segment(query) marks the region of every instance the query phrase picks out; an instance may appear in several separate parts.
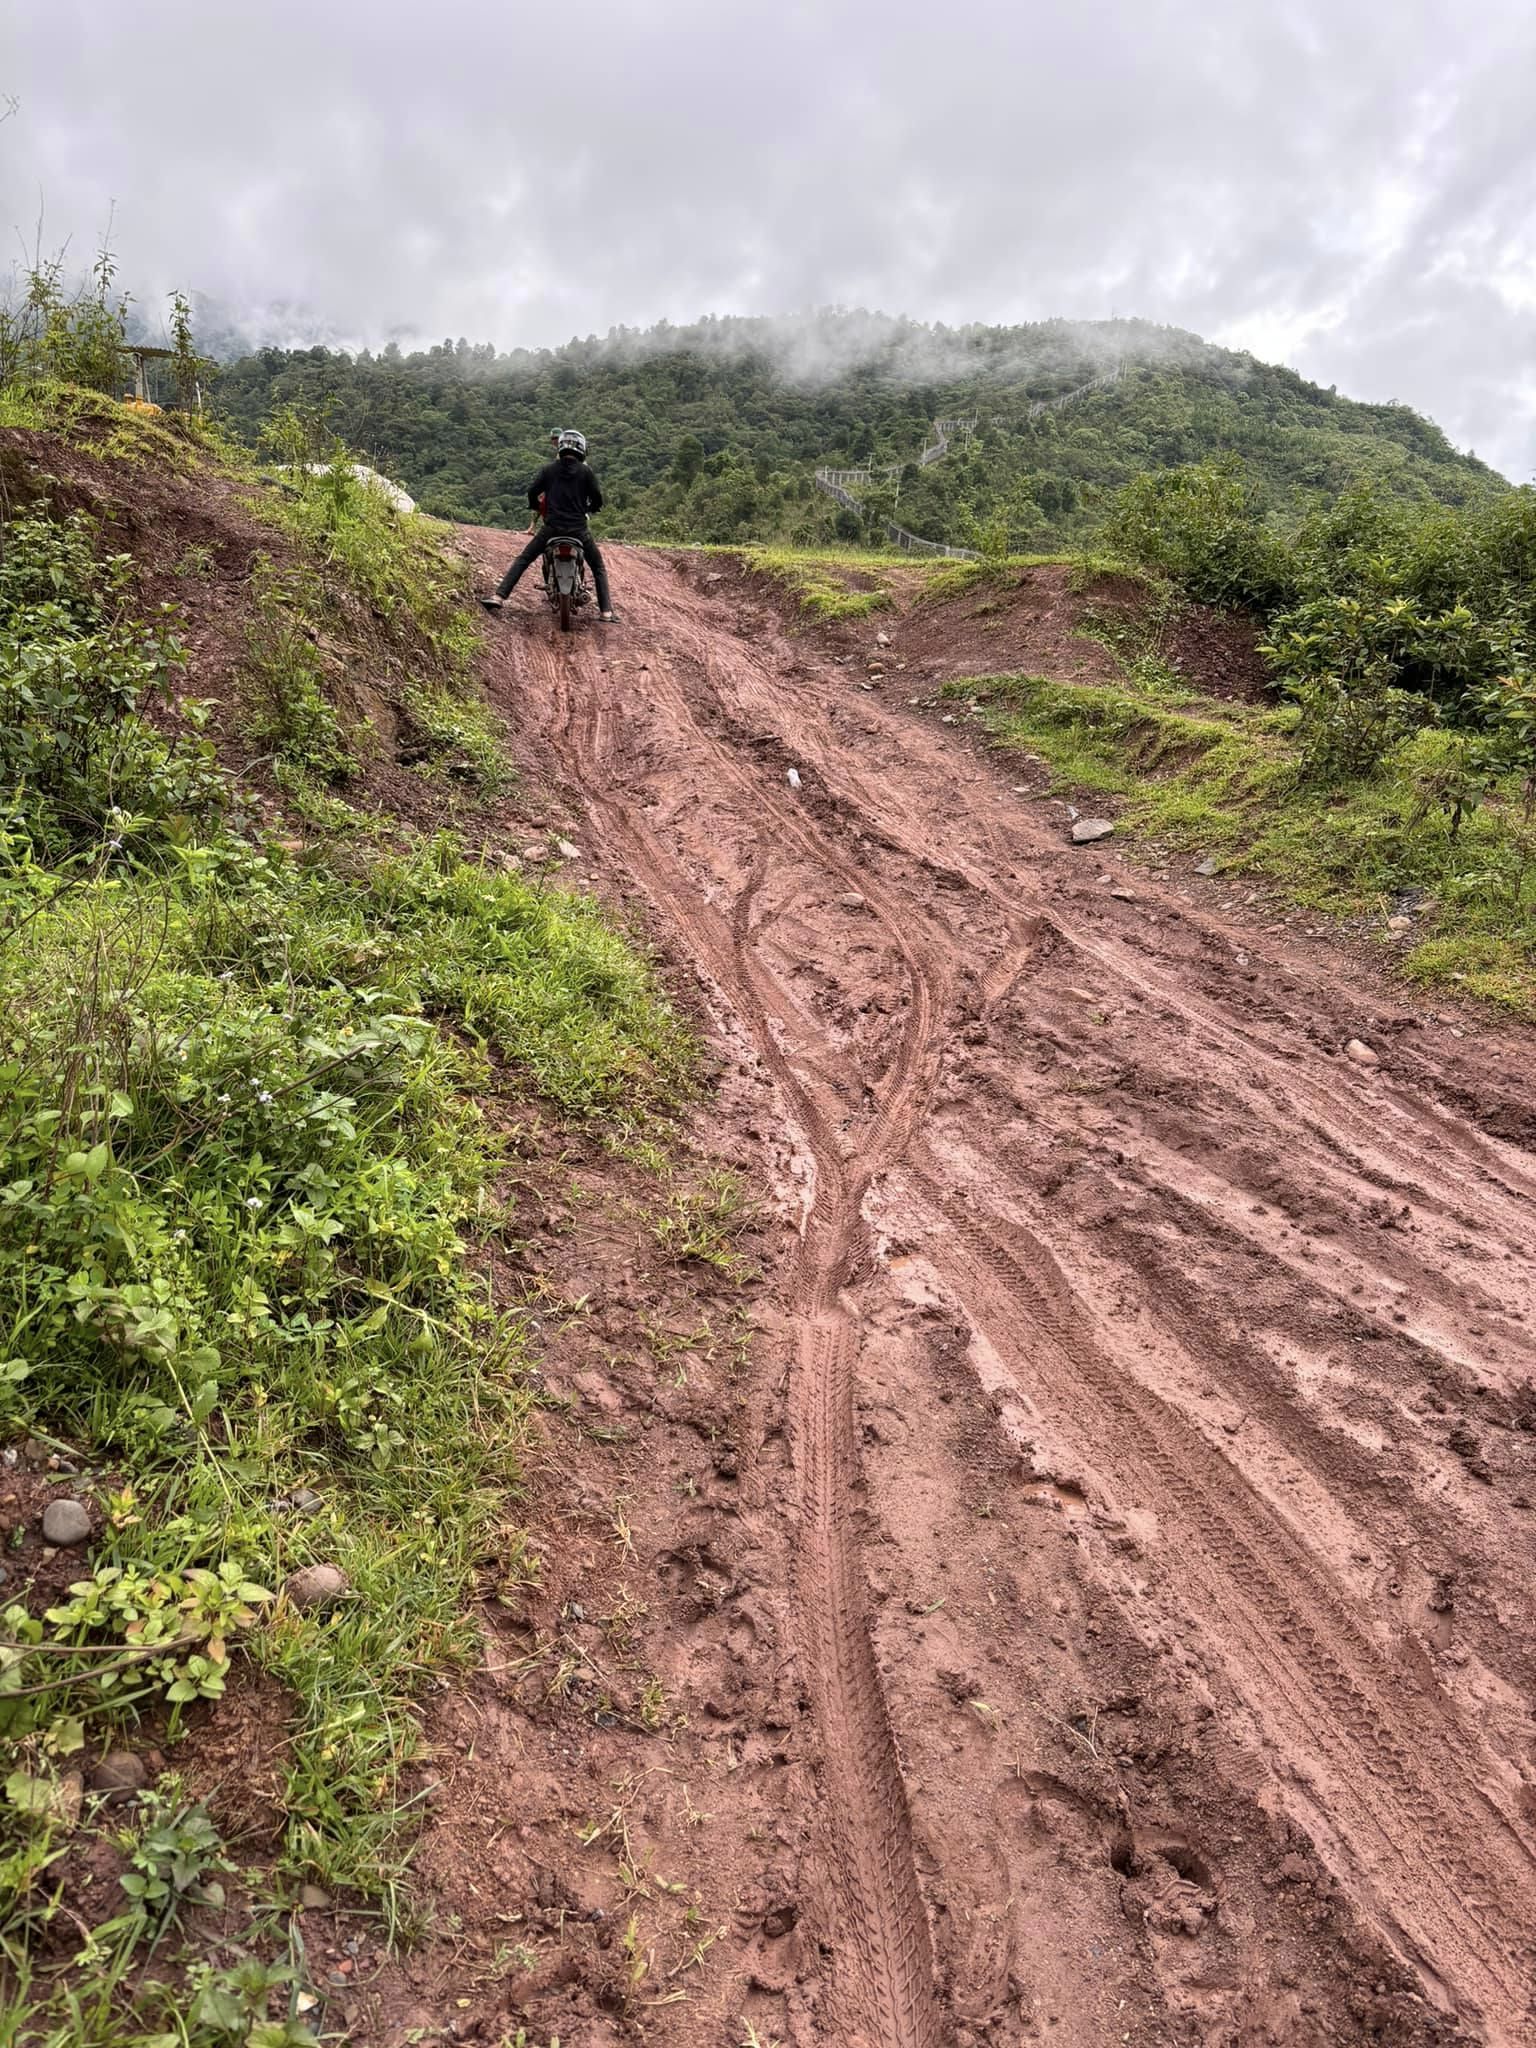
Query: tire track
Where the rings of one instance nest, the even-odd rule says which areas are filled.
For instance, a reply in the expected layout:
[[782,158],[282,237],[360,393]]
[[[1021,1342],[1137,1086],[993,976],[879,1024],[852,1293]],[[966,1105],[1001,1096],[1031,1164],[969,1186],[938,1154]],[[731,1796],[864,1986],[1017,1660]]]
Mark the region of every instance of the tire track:
[[[1398,1905],[1380,1910],[1418,1966],[1439,1975],[1449,1938],[1484,2010],[1518,2039],[1531,2018],[1528,1975],[1536,1934],[1531,1913],[1536,1857],[1467,1767],[1455,1728],[1402,1671],[1387,1672],[1377,1652],[1353,1627],[1307,1553],[1188,1421],[1106,1358],[1053,1261],[1016,1222],[999,1218],[979,1188],[960,1196],[914,1165],[906,1173],[923,1203],[949,1227],[928,1254],[1003,1358],[1025,1354],[1031,1367],[1022,1390],[1117,1488],[1119,1505],[1152,1505],[1178,1564],[1228,1661],[1249,1665],[1262,1683],[1237,1686],[1261,1706],[1291,1754],[1317,1756],[1330,1774],[1321,1814],[1343,1837],[1373,1891],[1385,1875]],[[1438,1730],[1439,1781],[1428,1778],[1414,1758],[1430,1728]],[[1514,1939],[1500,1931],[1513,1917],[1520,1932]]]
[[[926,1910],[918,1881],[904,1783],[872,1643],[859,1545],[849,1509],[859,1469],[854,1406],[856,1335],[837,1300],[863,1242],[862,1198],[872,1176],[907,1143],[934,1074],[936,1007],[929,981],[898,927],[888,930],[909,974],[912,1002],[896,1059],[858,1149],[859,1168],[850,1180],[835,1132],[836,1104],[784,1056],[767,1021],[773,984],[751,952],[751,909],[765,874],[759,859],[728,920],[702,907],[666,851],[608,796],[609,740],[607,716],[593,687],[574,693],[565,662],[544,663],[559,708],[565,767],[638,877],[747,1028],[789,1105],[816,1165],[816,1189],[801,1248],[795,1292],[803,1320],[791,1390],[791,1431],[802,1516],[792,1577],[832,1808],[831,1852],[838,1867],[853,1969],[841,1969],[836,1993],[848,2039],[879,2048],[939,2048],[942,2039]],[[801,857],[841,880],[851,872],[802,822],[749,786],[736,762],[719,755],[720,770],[767,812]]]
[[[1430,1215],[1512,1247],[1529,1231],[1530,1160],[1448,1115],[1408,1087],[1337,1072],[1303,1032],[1305,1007],[1260,1023],[1201,991],[1206,964],[1153,960],[1050,903],[1023,825],[984,800],[963,844],[936,796],[946,764],[893,752],[878,782],[827,715],[831,698],[753,654],[654,561],[630,558],[646,700],[615,713],[593,635],[568,648],[531,635],[525,650],[562,765],[605,840],[670,924],[771,1078],[814,1170],[789,1303],[800,1318],[789,1414],[799,1508],[792,1569],[805,1669],[821,1740],[831,1855],[839,1883],[833,2039],[874,2048],[936,2048],[945,2036],[901,1766],[873,1643],[853,1493],[859,1477],[858,1338],[848,1295],[869,1260],[863,1204],[881,1175],[889,1208],[909,1185],[939,1278],[1027,1395],[1113,1487],[1120,1502],[1156,1513],[1176,1631],[1204,1624],[1237,1696],[1267,1732],[1336,1871],[1442,2003],[1483,2019],[1490,2042],[1530,2039],[1530,1970],[1536,1946],[1536,1857],[1503,1803],[1514,1783],[1468,1703],[1441,1693],[1426,1663],[1388,1661],[1302,1527],[1261,1496],[1177,1403],[1144,1382],[1018,1215],[1030,1192],[993,1157],[999,1146],[961,1060],[946,1070],[947,1019],[964,978],[960,1016],[992,1021],[1023,1058],[1074,1036],[1028,989],[1042,962],[1069,949],[1150,1006],[1123,1031],[1147,1033],[1168,1071],[1220,1080],[1224,1117],[1290,1157],[1293,1177],[1321,1164],[1341,1200],[1402,1188]],[[906,1004],[846,1033],[824,1020],[850,979],[826,893],[857,889]],[[1220,1210],[1229,1197],[1148,1132],[1119,1133],[1172,1226],[1202,1194]],[[1044,1060],[1023,1116],[1070,1139],[1081,1128],[1071,1079]],[[944,1160],[924,1148],[924,1123],[947,1070],[971,1157]],[[1321,1275],[1289,1259],[1285,1284],[1318,1296],[1354,1283],[1353,1251]],[[799,799],[782,790],[783,756],[813,770]],[[1326,1489],[1331,1468],[1304,1435],[1297,1456]],[[1445,1309],[1457,1299],[1441,1255],[1430,1291]],[[1133,1234],[1106,1243],[1110,1258],[1140,1268]],[[1199,1361],[1198,1317],[1178,1341]],[[1367,1498],[1370,1452],[1352,1467]],[[811,998],[790,977],[812,964]],[[689,812],[707,790],[707,819]]]

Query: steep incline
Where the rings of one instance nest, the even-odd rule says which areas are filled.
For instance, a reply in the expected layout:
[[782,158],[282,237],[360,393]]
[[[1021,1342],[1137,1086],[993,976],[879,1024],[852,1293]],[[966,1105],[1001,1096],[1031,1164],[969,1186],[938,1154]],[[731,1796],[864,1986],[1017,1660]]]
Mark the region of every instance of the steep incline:
[[[825,1813],[819,1917],[832,1994],[795,2038],[884,2048],[1037,2039],[1019,1982],[1053,1944],[1057,2040],[1530,2040],[1536,1889],[1531,1560],[1536,1473],[1536,1158],[1528,1034],[1467,1036],[1185,893],[1102,865],[932,721],[866,693],[763,615],[727,613],[686,561],[614,549],[623,633],[558,642],[541,612],[507,618],[499,657],[508,703],[552,745],[571,788],[691,961],[731,1042],[770,1076],[795,1160],[784,1181],[800,1244],[782,1301],[794,1510],[774,1531],[792,1550],[799,1667],[814,1718]],[[1100,1992],[1110,1964],[1075,1961],[1062,1871],[1037,1851],[1044,1819],[1074,1803],[1163,1986],[1164,2016],[1132,2037]],[[1318,1958],[1314,1981],[1276,1963],[1262,1890],[1241,1874],[1274,1828],[1324,1863],[1316,1941],[1360,1924],[1403,1969]],[[1099,1775],[1090,1800],[1033,1762],[1053,1660],[1071,1650],[1084,1700],[1065,1720]],[[1070,1536],[1071,1585],[1032,1567],[1045,1525]],[[1182,1819],[1150,1803],[1177,1750]],[[1353,1036],[1377,1046],[1375,1068],[1344,1057]],[[468,542],[498,567],[503,535]]]

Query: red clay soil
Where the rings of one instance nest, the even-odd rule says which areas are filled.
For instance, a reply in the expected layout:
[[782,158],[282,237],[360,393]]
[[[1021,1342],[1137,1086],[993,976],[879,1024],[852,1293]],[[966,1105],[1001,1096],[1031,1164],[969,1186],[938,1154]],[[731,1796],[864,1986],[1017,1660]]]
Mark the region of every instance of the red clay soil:
[[[921,675],[937,678],[1022,672],[1089,682],[1112,682],[1122,674],[1117,660],[1105,646],[1080,632],[1085,619],[1085,600],[1073,591],[1067,566],[1051,564],[1009,573],[1005,579],[985,578],[947,599],[924,598],[922,582],[896,593],[896,618],[877,620],[875,629],[900,642],[895,656]],[[870,633],[862,627],[850,638],[867,639]]]
[[[1203,894],[1065,845],[1059,809],[1019,795],[936,716],[874,691],[734,583],[702,585],[695,563],[613,548],[621,627],[560,637],[531,593],[495,625],[492,687],[615,889],[633,895],[709,1012],[722,1069],[714,1135],[764,1189],[750,1348],[723,1341],[733,1291],[664,1288],[621,1228],[532,1248],[552,1299],[551,1368],[576,1403],[532,1489],[549,1545],[543,1588],[510,1595],[477,1685],[444,1712],[423,1868],[437,1897],[433,1943],[348,2012],[352,2040],[507,2039],[822,2047],[1530,2042],[1536,1897],[1532,1548],[1536,1530],[1536,1143],[1529,1032],[1429,1014],[1337,954],[1256,927]],[[883,625],[888,662],[917,666],[917,626]],[[506,535],[466,534],[485,572],[502,567]],[[637,1315],[662,1326],[648,1359],[630,1355]]]
[[[1093,632],[1094,623],[1131,628],[1148,605],[1147,590],[1130,576],[1100,575],[1082,590],[1073,588],[1073,572],[1066,563],[1046,563],[981,578],[949,596],[934,597],[926,574],[896,568],[885,576],[892,608],[864,620],[835,622],[811,633],[812,640],[882,669],[888,683],[938,681],[970,676],[1023,673],[1086,683],[1115,683],[1125,674],[1116,653]],[[1272,677],[1259,651],[1260,628],[1253,616],[1191,604],[1175,612],[1156,634],[1157,653],[1206,695],[1257,701],[1268,699]],[[701,588],[753,601],[762,588],[747,569],[720,567],[718,558],[699,558],[693,573]],[[852,589],[871,587],[874,579],[844,571],[842,579]],[[884,631],[889,647],[873,638]]]

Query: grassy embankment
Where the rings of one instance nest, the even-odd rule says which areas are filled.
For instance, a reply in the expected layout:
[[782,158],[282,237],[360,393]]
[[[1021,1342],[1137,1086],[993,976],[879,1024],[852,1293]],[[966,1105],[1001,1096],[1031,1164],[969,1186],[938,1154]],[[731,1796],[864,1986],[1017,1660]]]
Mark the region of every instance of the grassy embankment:
[[[449,833],[406,831],[368,778],[378,739],[345,705],[348,674],[361,673],[417,737],[421,776],[484,793],[502,773],[496,720],[474,686],[475,637],[461,570],[428,520],[399,517],[342,469],[278,488],[196,422],[136,416],[107,398],[36,384],[0,393],[6,492],[0,578],[0,1392],[14,1525],[1,1620],[0,2041],[294,2047],[310,2039],[292,1902],[302,1880],[349,1893],[399,1923],[412,1826],[397,1789],[424,1684],[473,1656],[472,1594],[488,1557],[504,1579],[539,1571],[520,1543],[514,1504],[531,1400],[525,1327],[497,1298],[475,1249],[506,1226],[494,1101],[538,1096],[555,1117],[629,1119],[685,1085],[689,1045],[646,965],[589,901],[482,862]],[[148,599],[146,566],[115,540],[113,478],[140,501],[160,477],[220,494],[270,537],[235,596],[244,641],[228,701],[203,706],[177,612]],[[276,1838],[234,1854],[185,1783],[200,1740],[276,1683],[284,1705]],[[130,1807],[107,1805],[90,1786],[103,1753],[149,1749],[166,1762]],[[93,1525],[79,1549],[45,1550],[35,1524],[43,1500],[77,1499]],[[217,568],[218,537],[187,541],[176,565],[194,615]],[[101,502],[82,505],[81,450]],[[101,1858],[102,1881],[82,1893],[77,1874]],[[294,832],[294,818],[327,828],[323,845]]]
[[997,563],[956,561],[916,556],[895,549],[876,551],[842,547],[814,550],[764,546],[706,549],[730,558],[779,587],[808,618],[822,622],[860,618],[890,608],[900,591],[912,592],[925,602],[958,596],[979,582],[1010,570],[1016,571],[1066,558],[1047,555],[1018,555]]
[[[1260,703],[1205,696],[1196,677],[1173,669],[1165,657],[1165,628],[1182,597],[1167,584],[1123,564],[1097,560],[1078,570],[1088,609],[1083,631],[1108,640],[1124,666],[1126,682],[1113,688],[1016,675],[951,682],[945,696],[972,706],[1000,749],[1033,754],[1049,766],[1051,788],[1080,799],[1110,798],[1122,832],[1156,854],[1215,858],[1223,873],[1260,878],[1315,917],[1353,920],[1379,936],[1395,968],[1413,981],[1482,997],[1524,1017],[1536,1017],[1536,839],[1525,772],[1493,763],[1481,785],[1467,792],[1464,736],[1440,724],[1406,725],[1381,746],[1365,772],[1336,776],[1315,772],[1314,709],[1281,695]],[[1091,589],[1102,573],[1142,580],[1146,600],[1131,624],[1121,608],[1095,614]],[[1387,919],[1407,915],[1411,925],[1393,930]]]

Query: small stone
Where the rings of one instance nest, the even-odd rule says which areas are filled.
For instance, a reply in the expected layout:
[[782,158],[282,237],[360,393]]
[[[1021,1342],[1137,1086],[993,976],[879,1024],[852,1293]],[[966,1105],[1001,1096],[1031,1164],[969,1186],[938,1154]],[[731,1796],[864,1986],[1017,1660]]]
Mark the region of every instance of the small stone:
[[310,1611],[329,1604],[345,1595],[350,1589],[350,1582],[346,1574],[337,1567],[325,1564],[317,1564],[302,1568],[291,1575],[285,1583],[284,1591],[289,1601],[301,1611]]
[[957,721],[953,714],[943,714],[941,718],[941,722],[947,725],[954,725]]
[[543,843],[532,843],[521,849],[521,858],[526,861],[535,862],[546,859],[548,850]]
[[1364,1067],[1376,1067],[1379,1063],[1378,1055],[1368,1046],[1358,1039],[1352,1038],[1346,1045],[1346,1055],[1352,1061]]
[[1113,887],[1109,892],[1113,898],[1124,902],[1133,903],[1138,900],[1134,892],[1127,888],[1121,887]]
[[1211,877],[1219,873],[1219,863],[1213,858],[1208,858],[1198,863],[1194,871],[1198,876]]
[[562,858],[568,860],[577,860],[583,857],[580,847],[565,838],[561,838],[556,841],[557,849]]
[[850,892],[838,898],[839,906],[845,910],[852,912],[862,911],[866,906],[866,900],[863,895],[856,892]]
[[889,635],[883,631],[879,631],[876,636],[877,644],[882,647],[888,647],[891,643]]
[[43,1537],[48,1543],[61,1548],[73,1547],[85,1543],[91,1535],[91,1522],[89,1514],[81,1503],[72,1499],[60,1499],[50,1503],[44,1511],[41,1523]]
[[148,1775],[144,1762],[133,1753],[119,1750],[108,1752],[90,1774],[90,1790],[104,1796],[110,1805],[126,1804],[146,1784]]
[[311,1488],[301,1486],[293,1489],[275,1504],[283,1511],[307,1517],[318,1513],[324,1505],[323,1496]]
[[1075,844],[1091,844],[1108,837],[1115,831],[1114,821],[1098,818],[1079,818],[1071,827],[1071,841]]
[[1403,915],[1396,915],[1387,920],[1388,929],[1394,932],[1403,933],[1413,929],[1413,918]]
[[794,790],[799,790],[801,786],[801,777],[796,769],[791,768],[786,771],[786,779],[789,787]]
[[300,1889],[298,1902],[301,1909],[318,1911],[327,1909],[331,1904],[330,1895],[320,1887],[306,1882]]

